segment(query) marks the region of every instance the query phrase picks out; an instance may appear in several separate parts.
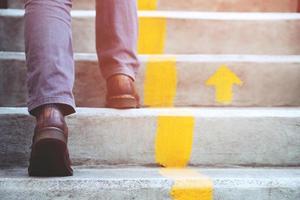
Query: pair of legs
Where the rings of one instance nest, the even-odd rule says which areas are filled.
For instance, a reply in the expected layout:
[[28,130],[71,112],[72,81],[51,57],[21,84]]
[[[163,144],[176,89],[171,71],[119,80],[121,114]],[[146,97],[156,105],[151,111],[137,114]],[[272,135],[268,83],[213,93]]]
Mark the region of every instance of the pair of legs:
[[[25,47],[27,68],[28,100],[28,110],[30,114],[35,115],[38,107],[47,104],[55,103],[61,105],[64,115],[68,115],[75,112],[75,103],[72,91],[75,76],[74,71],[74,66],[72,40],[71,19],[70,13],[72,5],[72,0],[25,0]],[[96,0],[96,44],[100,67],[103,76],[106,79],[116,74],[124,74],[134,80],[139,64],[136,53],[136,47],[138,27],[137,8],[135,0]],[[86,38],[81,38],[82,42]]]
[[[72,41],[71,18],[70,12],[72,5],[72,0],[25,0],[25,46],[27,71],[28,97],[28,110],[30,114],[36,117],[36,124],[31,148],[30,163],[28,170],[30,176],[69,176],[73,174],[67,146],[68,136],[68,129],[64,116],[75,113],[75,103],[72,91],[75,78]],[[135,0],[96,0],[96,47],[101,71],[107,83],[107,106],[115,108],[129,108],[138,106],[138,96],[135,91],[133,83],[139,66],[136,50],[138,23],[136,4]],[[81,38],[82,42],[86,38]]]

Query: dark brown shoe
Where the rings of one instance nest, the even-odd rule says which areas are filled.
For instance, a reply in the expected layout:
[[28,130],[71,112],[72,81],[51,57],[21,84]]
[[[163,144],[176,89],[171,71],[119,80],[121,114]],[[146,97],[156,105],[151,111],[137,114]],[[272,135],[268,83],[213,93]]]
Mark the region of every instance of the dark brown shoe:
[[64,119],[64,117],[59,108],[56,104],[48,104],[41,107],[39,112],[37,113],[36,118],[37,122],[34,130],[34,134],[32,142],[30,160],[30,164],[28,168],[29,176],[69,176],[73,175],[73,171],[71,167],[71,162],[69,158],[69,154],[67,146],[68,134],[68,128]]
[[135,84],[134,86],[134,81],[128,76],[121,74],[116,74],[118,75],[114,75],[107,80],[107,90],[106,103],[106,107],[113,108],[123,109],[130,108],[138,108],[139,106],[139,97],[136,91]]

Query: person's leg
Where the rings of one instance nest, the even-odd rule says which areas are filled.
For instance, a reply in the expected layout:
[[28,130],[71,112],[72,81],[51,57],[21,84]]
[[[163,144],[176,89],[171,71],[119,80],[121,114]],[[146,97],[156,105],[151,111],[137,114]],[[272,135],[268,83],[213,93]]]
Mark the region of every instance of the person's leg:
[[96,0],[96,40],[97,52],[102,73],[105,79],[106,79],[115,74],[124,74],[129,76],[134,80],[138,69],[139,64],[136,51],[138,32],[138,23],[136,1],[134,0]]
[[68,134],[68,129],[64,117],[75,112],[75,105],[72,91],[74,79],[74,65],[72,48],[71,25],[71,18],[70,14],[71,6],[71,0],[25,0],[25,45],[27,72],[27,76],[28,92],[29,96],[28,101],[28,110],[30,114],[36,117],[36,125],[34,131],[28,170],[29,176],[69,176],[73,174],[67,146]]
[[71,19],[70,12],[72,4],[72,0],[25,0],[25,45],[27,72],[28,98],[27,104],[29,113],[35,115],[39,108],[43,105],[53,103],[59,104],[63,111],[64,115],[68,115],[75,112],[75,105],[72,91],[74,80],[74,65],[72,47]]
[[107,107],[120,108],[134,108],[139,106],[139,99],[135,89],[134,82],[138,70],[139,64],[137,56],[137,47],[138,27],[137,6],[135,0],[96,0],[96,41],[97,53],[101,71],[103,76],[107,81],[107,95],[106,99],[107,103]]

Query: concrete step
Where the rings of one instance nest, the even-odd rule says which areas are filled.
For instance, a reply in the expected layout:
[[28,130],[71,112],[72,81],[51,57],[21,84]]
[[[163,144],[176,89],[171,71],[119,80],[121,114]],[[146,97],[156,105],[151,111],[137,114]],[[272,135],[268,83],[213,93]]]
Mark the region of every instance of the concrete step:
[[[229,55],[164,55],[160,56],[140,56],[141,66],[137,79],[137,84],[138,92],[141,98],[141,103],[143,107],[172,106],[300,106],[300,56],[279,56]],[[76,78],[74,90],[76,105],[82,107],[104,107],[106,90],[105,82],[102,77],[98,65],[96,54],[75,54],[76,66]],[[26,76],[25,57],[23,53],[9,52],[0,52],[0,106],[26,106],[27,91],[26,82]],[[242,85],[229,85],[229,88],[220,90],[225,92],[232,87],[231,98],[226,101],[218,96],[219,86],[214,87],[205,83],[223,65],[227,65],[230,70],[242,81]]]
[[74,177],[54,178],[29,178],[25,169],[0,170],[0,195],[2,200],[21,199],[31,199],[35,200],[42,199],[97,199],[101,200],[114,199],[120,199],[127,200],[131,199],[148,200],[190,199],[221,200],[251,200],[255,199],[264,200],[293,200],[300,199],[300,168],[288,168],[274,169],[264,168],[254,169],[250,168],[232,169],[194,168],[180,170],[178,169],[140,168],[93,169],[76,169]]
[[[230,11],[253,12],[296,12],[298,5],[298,0],[263,0],[265,1],[257,0],[209,0],[211,1],[203,0],[188,0],[184,1],[180,0],[175,0],[171,1],[167,0],[137,0],[139,9],[144,10],[182,10],[205,11]],[[95,9],[95,0],[77,0],[73,2],[73,9]],[[23,8],[24,0],[8,0],[8,8]]]
[[[216,167],[227,166],[300,166],[300,107],[297,108],[190,108],[158,109],[139,109],[123,110],[88,108],[78,108],[76,114],[66,117],[70,132],[69,145],[71,157],[74,165],[95,165],[99,164],[106,165],[152,165],[158,163],[164,166],[189,164],[195,166],[212,166]],[[28,116],[26,108],[9,108],[1,107],[0,112],[0,166],[8,167],[15,166],[26,166],[30,150],[31,139],[34,127],[34,118]]]
[[[300,36],[300,14],[292,13],[229,13],[207,12],[190,12],[168,11],[140,11],[140,33],[138,49],[139,53],[144,54],[159,54],[164,53],[175,54],[249,54],[298,55],[300,52]],[[0,50],[5,51],[24,51],[23,24],[23,10],[6,9],[0,11],[0,30],[1,39]],[[76,52],[86,53],[95,51],[94,11],[77,11],[72,11],[73,19],[73,28],[74,48]],[[151,29],[151,34],[148,33]]]

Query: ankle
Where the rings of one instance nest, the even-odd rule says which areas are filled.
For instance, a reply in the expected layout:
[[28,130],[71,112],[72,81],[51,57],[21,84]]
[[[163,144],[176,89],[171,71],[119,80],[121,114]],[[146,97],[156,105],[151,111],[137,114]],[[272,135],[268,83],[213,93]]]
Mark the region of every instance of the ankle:
[[65,119],[65,117],[60,109],[60,105],[58,104],[45,104],[41,106],[40,106],[36,116],[36,128],[37,130],[42,128],[49,127],[56,127],[62,130],[67,131],[67,125]]
[[44,104],[38,107],[35,113],[36,113],[35,117],[37,118],[41,115],[40,114],[48,110],[49,109],[54,109],[58,111],[61,115],[63,115],[62,106],[61,108],[60,104],[55,103],[51,103],[49,104]]

